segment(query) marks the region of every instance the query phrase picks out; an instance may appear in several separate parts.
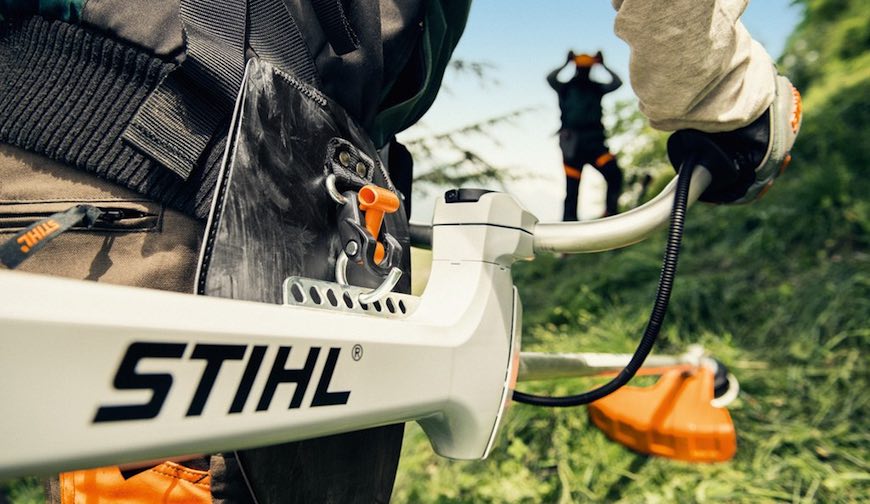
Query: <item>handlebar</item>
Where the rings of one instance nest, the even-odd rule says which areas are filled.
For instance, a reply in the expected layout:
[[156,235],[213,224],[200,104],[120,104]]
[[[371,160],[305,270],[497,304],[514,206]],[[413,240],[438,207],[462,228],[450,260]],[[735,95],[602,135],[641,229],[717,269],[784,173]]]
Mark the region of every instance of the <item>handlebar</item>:
[[[678,179],[678,175],[653,199],[641,206],[621,214],[605,218],[588,221],[576,222],[540,223],[536,225],[534,233],[534,252],[545,252],[584,253],[606,251],[631,245],[643,240],[669,220]],[[701,166],[693,172],[688,201],[689,206],[695,202],[709,185],[712,179],[709,171]]]
[[[605,251],[632,245],[643,240],[669,220],[679,175],[677,176],[653,199],[641,206],[621,214],[605,218],[588,221],[576,222],[538,223],[534,230],[534,252],[587,253]],[[712,176],[706,168],[699,166],[693,172],[687,204],[692,205],[711,183]],[[432,232],[431,226],[426,224],[410,223],[412,245],[424,248],[431,248]]]
[[410,241],[412,246],[427,249],[431,249],[433,233],[431,224],[409,222],[409,227]]

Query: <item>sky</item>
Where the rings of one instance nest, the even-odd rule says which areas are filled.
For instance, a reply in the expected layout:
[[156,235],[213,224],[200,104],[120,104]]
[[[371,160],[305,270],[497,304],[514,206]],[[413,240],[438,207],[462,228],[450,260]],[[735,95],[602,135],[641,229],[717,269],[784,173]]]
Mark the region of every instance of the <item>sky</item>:
[[[559,127],[559,110],[556,96],[545,81],[546,75],[564,62],[568,50],[592,53],[603,50],[606,64],[627,82],[621,89],[605,98],[605,103],[634,98],[628,80],[629,47],[612,32],[615,13],[609,0],[551,0],[532,2],[525,0],[475,0],[466,29],[454,54],[454,58],[491,65],[485,82],[467,74],[448,73],[441,91],[433,106],[418,124],[399,136],[401,141],[451,130],[528,107],[535,109],[509,124],[496,127],[491,131],[499,139],[498,143],[473,134],[459,140],[493,164],[505,168],[522,179],[508,183],[507,189],[544,222],[560,219],[564,192],[564,177],[556,132]],[[781,54],[788,36],[800,19],[800,8],[792,5],[790,0],[753,0],[741,19],[751,33],[775,59]],[[603,188],[595,170],[586,169],[581,194],[581,219],[595,216],[603,203]],[[440,190],[427,194],[415,194],[413,221],[430,221],[433,202]],[[426,160],[417,160],[418,167],[425,169]],[[563,79],[571,76],[568,70]]]

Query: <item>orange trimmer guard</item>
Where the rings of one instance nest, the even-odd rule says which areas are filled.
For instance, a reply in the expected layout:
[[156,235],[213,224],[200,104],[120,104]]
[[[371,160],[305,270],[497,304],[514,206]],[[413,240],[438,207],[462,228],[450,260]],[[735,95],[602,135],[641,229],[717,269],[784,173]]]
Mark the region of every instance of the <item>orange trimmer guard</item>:
[[665,371],[656,383],[649,387],[623,387],[610,395],[590,404],[588,408],[592,422],[610,438],[638,452],[691,462],[718,462],[730,460],[736,452],[736,433],[728,409],[711,406],[714,393],[714,373],[704,366],[688,369],[682,367]]

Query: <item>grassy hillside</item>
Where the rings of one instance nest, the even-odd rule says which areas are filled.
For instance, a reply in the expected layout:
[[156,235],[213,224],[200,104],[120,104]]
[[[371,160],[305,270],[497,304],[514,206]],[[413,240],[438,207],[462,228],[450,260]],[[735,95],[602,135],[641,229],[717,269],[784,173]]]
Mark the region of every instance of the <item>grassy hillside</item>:
[[[434,455],[419,427],[409,424],[393,501],[403,503],[568,502],[867,502],[870,491],[870,402],[867,352],[870,348],[870,211],[870,140],[870,3],[865,0],[804,0],[806,18],[792,37],[781,65],[804,93],[806,115],[791,168],[762,202],[743,207],[697,206],[690,211],[675,290],[658,349],[663,352],[681,350],[689,343],[700,342],[730,366],[742,383],[742,396],[730,407],[738,432],[738,454],[732,462],[713,465],[693,465],[637,455],[610,441],[588,423],[585,409],[545,410],[517,404],[511,408],[504,431],[489,460],[472,463],[448,461]],[[525,350],[632,352],[643,329],[653,298],[664,241],[662,234],[636,247],[610,253],[563,258],[545,256],[515,269],[525,308]],[[42,495],[38,482],[31,478],[0,485],[0,502],[40,502]],[[576,392],[594,384],[583,379],[525,387],[529,390],[553,394]],[[635,161],[653,165],[653,151],[646,150]],[[651,139],[650,145],[662,156],[660,139]]]
[[[663,352],[683,349],[687,343],[700,342],[733,368],[744,390],[730,409],[738,430],[739,451],[734,461],[716,465],[693,465],[637,455],[611,442],[588,423],[585,409],[550,411],[514,404],[501,440],[488,462],[457,463],[435,457],[418,428],[409,427],[395,498],[397,502],[562,502],[589,501],[660,502],[726,501],[865,502],[870,494],[870,437],[867,351],[870,347],[870,265],[868,261],[870,128],[870,3],[860,1],[814,0],[806,2],[806,18],[791,38],[782,65],[800,87],[805,97],[805,121],[790,170],[761,202],[745,207],[698,206],[690,210],[676,286],[658,349]],[[576,351],[633,351],[651,307],[665,237],[660,236],[629,249],[603,254],[563,258],[541,257],[514,270],[525,306],[524,349]],[[589,381],[574,380],[526,388],[547,393],[574,392],[591,385]]]

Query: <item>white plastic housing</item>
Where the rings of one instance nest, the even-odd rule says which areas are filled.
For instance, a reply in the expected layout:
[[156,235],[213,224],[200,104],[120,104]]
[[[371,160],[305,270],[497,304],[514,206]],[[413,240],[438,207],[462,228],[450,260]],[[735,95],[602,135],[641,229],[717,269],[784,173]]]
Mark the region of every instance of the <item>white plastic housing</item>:
[[[474,203],[440,204],[436,210],[435,257],[430,281],[415,310],[402,318],[386,318],[325,309],[271,305],[69,280],[11,272],[0,272],[0,404],[5,404],[0,423],[0,479],[195,453],[206,453],[292,441],[416,419],[428,433],[435,451],[450,458],[475,459],[488,455],[517,374],[521,307],[509,274],[513,261],[531,256],[529,226],[534,220],[509,195],[491,194]],[[121,405],[153,405],[159,406],[152,416],[97,421],[98,412]],[[268,392],[270,379],[292,369],[308,369],[308,384],[273,382],[271,400]],[[130,358],[131,348],[177,349],[174,356]],[[212,362],[202,357],[203,348],[241,351],[236,357]],[[232,411],[247,384],[248,394],[239,411]],[[498,218],[497,227],[476,219],[480,215]],[[203,389],[207,392],[199,410],[194,406]]]

